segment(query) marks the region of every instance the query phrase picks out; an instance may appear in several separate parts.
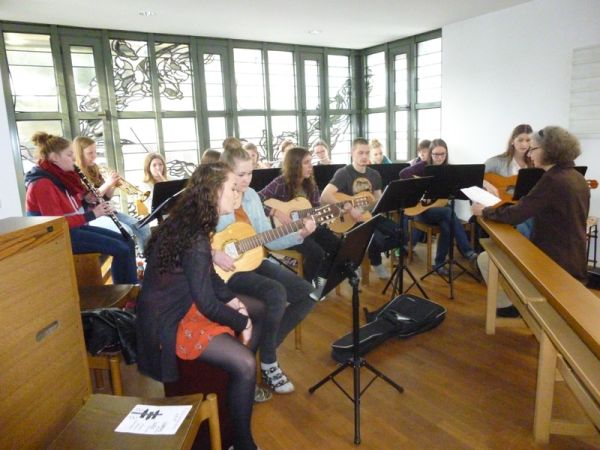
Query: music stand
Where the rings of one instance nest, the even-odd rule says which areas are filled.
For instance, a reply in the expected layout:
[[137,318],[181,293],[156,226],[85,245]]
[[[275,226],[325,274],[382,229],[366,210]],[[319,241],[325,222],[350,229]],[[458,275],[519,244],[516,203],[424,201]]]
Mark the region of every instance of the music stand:
[[258,192],[264,188],[274,179],[281,174],[281,168],[266,168],[264,169],[257,169],[253,170],[250,185],[251,188]]
[[[377,378],[381,378],[401,393],[405,390],[384,374],[372,366],[364,359],[359,356],[359,279],[356,273],[356,268],[360,266],[367,247],[372,237],[376,223],[381,216],[377,215],[370,220],[357,226],[344,235],[343,241],[329,272],[325,285],[310,295],[314,299],[319,299],[333,289],[346,278],[352,287],[352,324],[353,356],[316,384],[307,391],[312,394],[330,380],[354,403],[354,412],[355,426],[354,440],[355,444],[360,444],[361,440],[360,433],[360,397]],[[335,377],[349,366],[353,368],[353,393],[352,397],[338,382]],[[363,366],[372,372],[375,376],[361,392],[360,379],[360,370]]]
[[[169,196],[160,203],[156,207],[152,206],[152,213],[136,223],[136,226],[140,228],[148,224],[156,218],[160,222],[167,213],[170,208],[174,205],[177,198],[185,189],[185,183],[180,190]],[[175,180],[178,181],[188,181],[186,180]],[[154,196],[152,204],[154,205]],[[165,191],[161,192],[161,196]],[[163,183],[157,183],[156,187],[157,185]]]
[[[543,169],[537,168],[524,168],[519,170],[513,196],[514,201],[518,200],[529,193],[530,190],[534,187],[545,172]],[[585,176],[587,170],[587,166],[575,166],[574,168],[584,176]]]
[[[421,281],[433,273],[437,274],[450,285],[450,298],[454,299],[453,281],[464,273],[468,274],[476,280],[479,281],[477,277],[454,259],[454,242],[455,199],[468,199],[461,191],[462,188],[474,186],[482,187],[485,168],[485,164],[469,164],[465,165],[429,165],[425,167],[425,175],[435,177],[428,190],[427,195],[430,199],[448,198],[451,212],[450,221],[449,251],[445,262],[440,265],[434,265],[434,268],[421,277]],[[446,280],[442,275],[437,272],[440,268],[448,265],[448,279]],[[463,271],[454,276],[453,274],[453,266],[457,266]]]
[[[394,211],[398,211],[400,225],[398,235],[398,239],[401,244],[399,251],[399,259],[398,264],[395,269],[382,292],[385,293],[390,284],[393,284],[393,290],[391,298],[395,297],[396,293],[401,294],[408,291],[415,285],[416,285],[425,298],[429,298],[417,279],[413,274],[405,263],[404,240],[404,209],[417,205],[432,182],[433,177],[423,177],[401,180],[395,180],[390,182],[386,187],[382,195],[373,210],[373,214],[384,213]],[[403,287],[404,270],[414,282],[404,291]]]
[[153,211],[165,202],[165,201],[179,192],[187,185],[188,179],[180,179],[172,180],[156,183],[153,188],[151,210]]
[[330,182],[334,175],[336,171],[346,166],[343,164],[330,164],[326,165],[313,165],[313,172],[316,183],[320,191],[322,192],[327,184]]
[[399,172],[410,165],[409,163],[390,163],[388,164],[370,164],[369,167],[377,171],[381,175],[382,181],[382,189],[386,187],[390,182],[399,179]]

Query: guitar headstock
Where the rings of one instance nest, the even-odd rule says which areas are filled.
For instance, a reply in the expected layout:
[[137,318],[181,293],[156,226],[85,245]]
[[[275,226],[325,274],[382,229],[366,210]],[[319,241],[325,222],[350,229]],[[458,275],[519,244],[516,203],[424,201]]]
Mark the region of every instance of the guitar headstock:
[[313,214],[311,215],[317,224],[320,224],[332,222],[342,215],[343,211],[341,208],[336,205],[331,204],[322,206],[314,210]]
[[355,197],[352,202],[354,207],[359,208],[364,208],[368,207],[371,203],[373,198],[369,195],[361,195]]

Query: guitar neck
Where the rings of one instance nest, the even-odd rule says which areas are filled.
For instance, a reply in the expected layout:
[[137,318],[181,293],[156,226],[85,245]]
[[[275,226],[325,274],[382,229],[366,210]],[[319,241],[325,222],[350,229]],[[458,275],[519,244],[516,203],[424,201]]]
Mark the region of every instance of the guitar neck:
[[237,241],[235,245],[238,252],[240,254],[244,253],[250,250],[268,243],[302,229],[304,225],[302,220],[298,220],[289,224],[280,226],[276,228],[262,232],[247,238]]

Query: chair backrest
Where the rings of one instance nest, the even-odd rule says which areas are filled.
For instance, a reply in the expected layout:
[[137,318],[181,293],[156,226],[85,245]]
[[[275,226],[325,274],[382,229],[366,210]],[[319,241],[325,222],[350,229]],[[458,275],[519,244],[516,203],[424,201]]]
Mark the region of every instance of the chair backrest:
[[25,217],[0,220],[0,328],[2,332],[0,343],[0,448],[45,448],[75,415],[91,392],[91,388],[79,308],[79,300],[67,223],[64,218]]

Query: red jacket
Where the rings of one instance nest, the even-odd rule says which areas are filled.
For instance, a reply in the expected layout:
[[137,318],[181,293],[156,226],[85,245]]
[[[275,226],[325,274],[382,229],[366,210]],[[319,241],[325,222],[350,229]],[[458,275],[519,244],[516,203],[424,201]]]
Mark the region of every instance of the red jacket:
[[30,172],[26,178],[27,187],[26,200],[26,209],[27,215],[34,216],[65,216],[70,228],[76,228],[82,226],[95,219],[95,214],[91,211],[84,212],[82,200],[71,196],[66,189],[59,188],[51,178],[44,176],[45,172],[36,167]]

